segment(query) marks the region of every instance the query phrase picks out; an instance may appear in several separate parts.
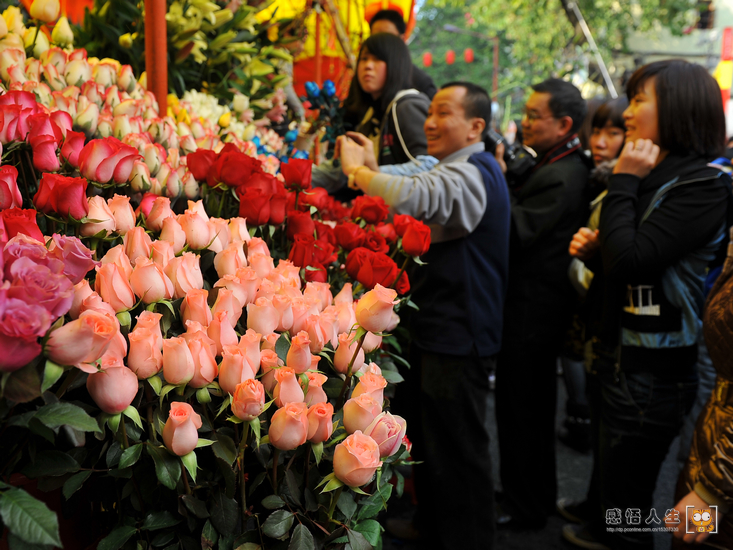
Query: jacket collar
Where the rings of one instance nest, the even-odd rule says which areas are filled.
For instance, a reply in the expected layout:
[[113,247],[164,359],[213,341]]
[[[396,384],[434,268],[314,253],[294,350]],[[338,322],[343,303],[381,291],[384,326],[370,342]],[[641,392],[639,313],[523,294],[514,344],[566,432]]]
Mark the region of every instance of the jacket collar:
[[485,146],[483,142],[472,144],[459,150],[454,152],[447,156],[438,163],[440,165],[458,161],[462,160],[464,157],[467,158],[476,153],[485,152]]

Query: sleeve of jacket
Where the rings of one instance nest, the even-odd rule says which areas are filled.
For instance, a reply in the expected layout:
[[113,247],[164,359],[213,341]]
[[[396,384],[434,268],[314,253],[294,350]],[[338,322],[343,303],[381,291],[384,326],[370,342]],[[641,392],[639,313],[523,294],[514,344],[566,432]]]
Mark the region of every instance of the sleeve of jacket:
[[[398,101],[395,107],[399,125],[399,129],[406,148],[413,157],[417,157],[423,155],[427,155],[427,140],[424,130],[424,124],[427,117],[429,102],[426,97],[419,95],[408,95]],[[396,140],[399,141],[399,137],[395,136]]]
[[478,168],[466,162],[456,162],[438,166],[433,170],[408,177],[389,176],[385,174],[379,174],[373,177],[367,190],[368,195],[384,197],[386,203],[398,214],[408,214],[429,224],[439,225],[452,229],[462,229],[467,234],[476,229],[484,214],[487,203],[486,189]]
[[725,188],[712,182],[683,186],[669,192],[659,207],[655,209],[640,226],[637,217],[637,195],[641,180],[635,176],[617,173],[610,178],[608,194],[604,200],[599,228],[602,250],[603,267],[608,277],[621,281],[657,276],[680,258],[709,241],[720,228],[727,208]]

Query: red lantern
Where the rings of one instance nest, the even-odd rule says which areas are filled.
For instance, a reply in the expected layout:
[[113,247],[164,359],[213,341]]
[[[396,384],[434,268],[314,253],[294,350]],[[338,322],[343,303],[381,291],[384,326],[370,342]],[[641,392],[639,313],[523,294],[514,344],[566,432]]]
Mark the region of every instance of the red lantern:
[[455,61],[455,52],[452,50],[448,50],[446,54],[446,62],[448,65],[452,65]]
[[464,59],[466,63],[472,63],[474,60],[474,53],[472,49],[471,48],[467,48],[464,52]]
[[423,55],[423,65],[426,67],[431,67],[432,65],[433,60],[432,55],[430,52],[425,52]]

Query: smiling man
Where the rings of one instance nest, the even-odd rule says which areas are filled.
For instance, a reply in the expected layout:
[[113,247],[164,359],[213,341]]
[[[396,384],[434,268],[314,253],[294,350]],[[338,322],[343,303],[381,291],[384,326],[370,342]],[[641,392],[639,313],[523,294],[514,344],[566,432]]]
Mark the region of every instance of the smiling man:
[[409,369],[395,405],[408,421],[414,459],[424,463],[415,467],[415,484],[418,497],[418,511],[413,525],[386,524],[392,533],[403,538],[417,538],[421,532],[426,535],[419,547],[440,549],[493,548],[494,516],[489,439],[486,423],[489,376],[501,343],[503,302],[507,281],[510,205],[507,185],[494,156],[484,151],[482,137],[491,119],[491,102],[485,90],[470,83],[455,82],[445,85],[434,97],[424,126],[429,154],[441,161],[431,170],[409,177],[397,177],[369,170],[368,149],[347,138],[340,138],[341,163],[353,187],[361,188],[366,194],[382,196],[395,214],[409,214],[431,225],[432,245],[422,259],[426,264],[409,273],[413,291],[412,299],[421,309],[410,321],[412,344]]

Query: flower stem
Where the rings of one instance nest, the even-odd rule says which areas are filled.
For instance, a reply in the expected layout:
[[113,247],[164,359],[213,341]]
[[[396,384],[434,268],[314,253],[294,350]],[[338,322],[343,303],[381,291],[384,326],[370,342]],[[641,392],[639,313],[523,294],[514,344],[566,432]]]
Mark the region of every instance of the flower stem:
[[394,289],[398,283],[402,275],[405,271],[409,261],[411,260],[411,256],[408,256],[403,263],[402,267],[393,283],[389,288]]
[[157,445],[158,441],[154,423],[153,409],[153,405],[154,399],[152,395],[152,390],[149,384],[144,384],[147,404],[147,416],[149,436],[152,442]]
[[246,486],[246,474],[244,470],[244,454],[247,447],[247,442],[249,434],[250,425],[247,421],[244,426],[242,437],[240,441],[238,463],[240,474],[240,486],[241,508],[243,526],[246,525],[247,517]]
[[344,403],[344,398],[347,390],[350,385],[351,381],[352,373],[352,369],[357,356],[362,347],[364,341],[367,333],[366,330],[359,339],[357,343],[357,346],[348,366],[346,377],[343,384],[338,400],[336,409],[337,411],[341,409]]
[[219,194],[219,201],[217,213],[217,217],[221,219],[223,209],[224,199],[226,193],[223,192]]
[[310,459],[312,448],[312,444],[308,443],[305,459],[304,478],[304,490],[308,489],[309,475],[310,463]]
[[126,427],[124,418],[124,414],[120,419],[120,423],[122,436],[123,440],[122,445],[123,449],[127,449],[129,446],[129,442],[126,431]]
[[76,378],[80,372],[78,368],[74,368],[70,370],[61,386],[58,390],[56,394],[56,398],[61,398],[65,393]]
[[278,489],[277,470],[279,458],[279,450],[275,448],[273,455],[273,470],[272,475],[273,489],[275,496],[278,496]]
[[343,484],[332,494],[332,498],[328,514],[328,521],[330,524],[333,520],[333,513],[334,515],[336,505],[344,488]]

